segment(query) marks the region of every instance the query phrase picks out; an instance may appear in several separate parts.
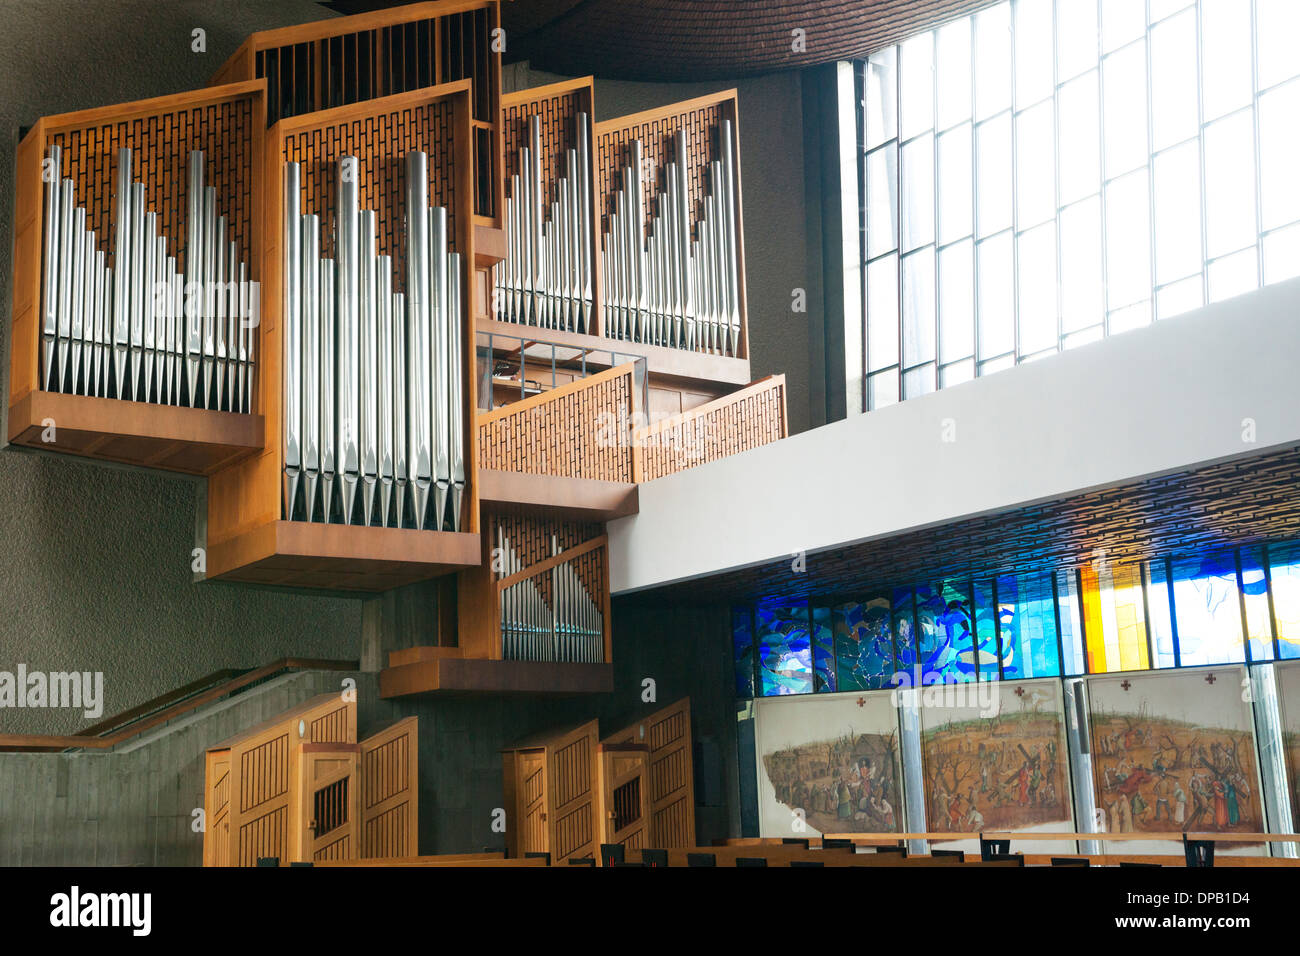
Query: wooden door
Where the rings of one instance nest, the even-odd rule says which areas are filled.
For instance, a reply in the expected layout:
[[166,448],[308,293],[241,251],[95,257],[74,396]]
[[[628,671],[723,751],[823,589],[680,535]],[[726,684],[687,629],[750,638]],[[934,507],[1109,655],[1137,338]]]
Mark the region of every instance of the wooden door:
[[601,811],[600,828],[602,844],[620,844],[629,850],[638,850],[647,847],[649,806],[648,783],[649,752],[644,744],[601,744],[598,749]]
[[517,853],[520,857],[529,852],[550,852],[547,799],[548,795],[545,752],[539,750],[520,752],[516,758],[517,787],[517,801],[516,818],[519,822]]
[[689,698],[684,698],[607,737],[605,744],[637,743],[646,745],[649,752],[649,820],[648,846],[656,849],[695,846],[694,802],[692,741]]
[[361,742],[359,776],[360,796],[360,858],[398,858],[418,855],[418,718],[409,716]]
[[359,802],[357,780],[359,746],[355,744],[306,744],[301,745],[300,760],[300,794],[298,821],[298,860],[308,861],[357,859],[359,848],[357,828]]

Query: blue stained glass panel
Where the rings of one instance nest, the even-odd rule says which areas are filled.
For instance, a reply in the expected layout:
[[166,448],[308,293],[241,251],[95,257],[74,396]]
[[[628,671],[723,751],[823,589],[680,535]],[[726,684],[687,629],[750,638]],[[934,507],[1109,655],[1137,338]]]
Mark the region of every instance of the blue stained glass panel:
[[1175,618],[1181,665],[1186,666],[1243,662],[1245,658],[1241,614],[1237,585],[1235,556],[1232,551],[1174,559],[1171,564],[1174,583]]
[[738,698],[752,698],[754,694],[754,642],[751,610],[747,608],[732,608],[732,619],[733,644],[736,694]]
[[831,608],[823,606],[819,607],[815,606],[811,608],[812,628],[812,638],[815,684],[815,692],[834,692],[837,688],[833,633],[831,625]]
[[1268,551],[1271,590],[1273,599],[1273,614],[1275,619],[1281,659],[1300,659],[1300,541],[1279,545],[1270,545]]
[[1161,559],[1148,562],[1143,565],[1146,610],[1149,627],[1149,638],[1153,654],[1152,667],[1157,668],[1175,667],[1173,624],[1169,594],[1168,574],[1165,561]]
[[1060,664],[1057,641],[1056,613],[1050,574],[1032,572],[998,577],[997,593],[1003,653],[1003,674],[1005,679],[1024,679],[1060,675]]
[[891,616],[897,666],[897,671],[907,673],[903,686],[916,686],[920,675],[916,673],[917,655],[914,621],[913,588],[894,588],[892,599]]
[[888,597],[874,597],[862,603],[842,604],[832,609],[838,689],[842,691],[862,691],[891,687],[894,669],[890,605]]
[[759,607],[756,611],[756,640],[759,659],[762,696],[794,695],[812,693],[814,688],[811,639],[807,604],[794,606],[776,607]]
[[1061,645],[1063,657],[1064,675],[1086,674],[1086,659],[1083,646],[1083,632],[1081,618],[1081,605],[1078,590],[1078,579],[1075,570],[1061,570],[1056,573]]
[[992,601],[992,580],[975,580],[973,584],[973,597],[976,633],[976,642],[979,676],[980,680],[994,680],[999,678],[999,645],[997,629],[997,616]]
[[921,585],[916,588],[916,613],[919,643],[918,656],[921,662],[921,684],[971,681],[975,673],[970,596],[965,583],[942,582],[936,585]]
[[1273,629],[1269,607],[1268,584],[1263,565],[1263,547],[1256,545],[1240,548],[1240,586],[1251,661],[1273,660],[1274,656],[1273,639]]

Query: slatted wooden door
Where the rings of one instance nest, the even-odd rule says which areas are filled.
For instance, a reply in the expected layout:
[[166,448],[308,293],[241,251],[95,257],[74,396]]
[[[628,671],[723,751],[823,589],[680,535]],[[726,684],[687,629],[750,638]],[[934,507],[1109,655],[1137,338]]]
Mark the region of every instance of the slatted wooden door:
[[547,785],[545,751],[540,750],[519,753],[516,763],[517,783],[516,787],[519,827],[518,852],[520,856],[528,852],[550,852],[547,806]]
[[357,859],[359,841],[357,833],[358,805],[357,767],[360,747],[355,744],[307,744],[302,745],[300,757],[301,776],[300,859],[306,861]]
[[553,863],[562,863],[572,857],[595,857],[597,829],[595,818],[594,795],[596,770],[597,722],[592,721],[548,741],[549,763],[548,791],[550,843]]
[[647,847],[649,812],[648,748],[644,745],[625,743],[621,744],[601,744],[597,750],[600,771],[601,823],[601,844],[620,844],[631,851]]
[[653,848],[695,846],[693,766],[690,699],[684,698],[605,738],[604,744],[633,743],[646,745],[649,752],[649,778],[648,782],[649,822],[648,845]]
[[360,854],[362,858],[418,856],[418,717],[408,717],[361,742],[360,779],[361,784],[360,819]]

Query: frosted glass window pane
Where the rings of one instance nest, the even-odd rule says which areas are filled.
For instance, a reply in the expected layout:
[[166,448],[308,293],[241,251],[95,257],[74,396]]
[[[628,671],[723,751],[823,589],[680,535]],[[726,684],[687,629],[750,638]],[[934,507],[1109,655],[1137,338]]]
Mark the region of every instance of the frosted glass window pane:
[[928,134],[905,145],[902,150],[902,195],[904,204],[903,225],[903,251],[906,252],[934,241],[934,137]]
[[1156,300],[1157,319],[1167,319],[1203,306],[1202,276],[1198,274],[1165,287],[1158,292]]
[[1023,230],[1053,217],[1056,211],[1053,106],[1050,100],[1021,113],[1017,118],[1016,164],[1017,168],[1017,228]]
[[1108,318],[1109,334],[1118,334],[1138,328],[1144,327],[1151,324],[1151,306],[1150,301],[1144,301],[1112,312]]
[[1144,34],[1146,27],[1146,16],[1145,5],[1139,0],[1102,0],[1101,8],[1102,24],[1102,52],[1107,53]]
[[935,268],[933,247],[928,247],[904,258],[902,279],[903,327],[903,365],[907,368],[935,358]]
[[1204,120],[1208,121],[1247,104],[1253,94],[1251,52],[1252,43],[1250,5],[1239,0],[1202,0],[1202,55]]
[[1256,11],[1257,43],[1257,70],[1259,88],[1264,89],[1300,73],[1300,56],[1296,55],[1300,47],[1300,4],[1293,0],[1257,0]]
[[1106,233],[1107,307],[1112,310],[1149,298],[1151,293],[1149,244],[1150,238],[1147,171],[1143,168],[1108,185],[1106,189]]
[[897,146],[891,144],[867,156],[867,258],[871,259],[896,248],[898,239]]
[[867,265],[867,315],[869,372],[896,364],[898,360],[898,263],[896,255],[890,255]]
[[998,358],[980,362],[978,366],[977,374],[981,377],[1015,367],[1016,363],[1016,358],[1014,354],[1009,354]]
[[1017,240],[1019,263],[1019,295],[1018,299],[1019,337],[1018,347],[1021,354],[1026,355],[1057,345],[1056,227],[1054,222],[1049,222],[1019,236]]
[[1064,81],[1096,66],[1098,57],[1098,5],[1096,0],[1057,0],[1056,18],[1058,69],[1058,79]]
[[1254,143],[1253,126],[1250,110],[1243,110],[1207,127],[1205,133],[1205,156],[1208,254],[1210,258],[1240,249],[1256,240]]
[[871,149],[897,136],[897,58],[895,46],[872,56],[868,61],[865,73],[865,149]]
[[933,127],[933,105],[934,90],[933,53],[934,37],[932,33],[926,33],[900,44],[901,138],[907,139]]
[[1196,42],[1196,11],[1192,8],[1152,28],[1151,35],[1151,61],[1152,133],[1154,149],[1158,150],[1194,136],[1198,126]]
[[1059,93],[1059,142],[1061,203],[1066,204],[1097,192],[1100,187],[1100,147],[1098,74],[1094,70],[1064,85]]
[[1200,204],[1200,164],[1198,142],[1193,140],[1159,155],[1155,161],[1155,226],[1156,282],[1161,285],[1199,272],[1202,266]]
[[977,127],[976,132],[977,168],[977,235],[981,238],[1010,227],[1012,219],[1012,160],[1010,114],[1005,113]]
[[971,19],[966,17],[939,28],[936,37],[937,50],[936,57],[938,112],[938,127],[943,129],[970,118],[972,102],[971,45]]
[[[1259,104],[1261,186],[1261,206],[1263,229],[1267,230],[1300,219],[1300,80],[1295,80],[1261,96]],[[1300,49],[1295,55],[1300,59]]]
[[1192,666],[1217,663],[1240,662],[1244,660],[1241,613],[1234,558],[1229,554],[1201,555],[1174,560],[1172,564],[1174,583],[1175,619],[1182,666]]
[[1003,3],[975,14],[975,119],[981,120],[1011,106],[1011,59],[1010,4]]
[[1193,4],[1196,0],[1149,0],[1149,21],[1154,24],[1164,19],[1172,14]]
[[936,390],[935,367],[933,363],[903,372],[903,398],[908,399],[930,393]]
[[1208,269],[1209,291],[1209,302],[1219,302],[1258,288],[1258,265],[1256,251],[1253,247],[1225,257],[1210,264]]
[[939,381],[940,388],[946,388],[973,380],[975,376],[975,367],[973,358],[940,368]]
[[869,405],[870,409],[878,409],[897,403],[899,399],[899,374],[897,369],[891,369],[871,376],[868,381]]
[[1175,653],[1167,570],[1163,559],[1143,564],[1147,619],[1150,625],[1149,638],[1154,658],[1151,663],[1154,668],[1166,668],[1175,666]]
[[1060,228],[1062,283],[1062,325],[1065,332],[1081,330],[1100,323],[1103,318],[1103,291],[1100,198],[1094,196],[1061,211]]
[[1052,50],[1053,0],[1018,0],[1013,6],[1015,21],[1015,79],[1017,108],[1024,108],[1052,95],[1054,85]]
[[1104,338],[1105,331],[1104,326],[1099,325],[1092,328],[1069,334],[1063,336],[1062,349],[1070,349],[1099,342]]
[[1263,241],[1264,267],[1265,283],[1272,283],[1300,275],[1300,225],[1294,225],[1269,234]]
[[941,250],[939,257],[940,361],[946,363],[974,355],[974,281],[973,244],[969,239]]
[[1144,43],[1135,43],[1113,54],[1103,62],[1103,96],[1105,175],[1110,179],[1144,164],[1147,159],[1146,56]]
[[1009,231],[982,242],[977,248],[978,299],[977,319],[980,358],[995,357],[1014,349],[1014,280],[1012,254],[1012,239]]
[[945,244],[969,235],[972,231],[972,182],[973,174],[971,146],[971,126],[965,123],[938,138],[939,179],[938,194],[939,210],[939,241]]

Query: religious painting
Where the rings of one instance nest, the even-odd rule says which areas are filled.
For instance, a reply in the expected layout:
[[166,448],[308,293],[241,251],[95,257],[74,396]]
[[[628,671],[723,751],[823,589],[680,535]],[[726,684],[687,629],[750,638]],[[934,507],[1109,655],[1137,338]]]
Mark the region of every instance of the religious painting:
[[[1256,833],[1265,830],[1251,711],[1244,667],[1225,667],[1090,678],[1087,683],[1094,792],[1099,829],[1115,833]],[[1140,843],[1112,841],[1110,852],[1140,852]],[[1216,853],[1242,848],[1223,843]]]
[[888,690],[875,692],[827,694],[797,699],[756,700],[755,704],[757,764],[761,836],[767,837],[799,837],[841,833],[902,832],[901,776],[897,709]]
[[986,831],[1068,831],[1073,829],[1067,748],[1060,684],[1054,680],[1028,680],[928,686],[919,689],[923,773],[928,831],[977,834]]
[[1290,797],[1292,804],[1293,820],[1300,820],[1300,661],[1275,664],[1276,688],[1280,713],[1284,760],[1288,779]]

